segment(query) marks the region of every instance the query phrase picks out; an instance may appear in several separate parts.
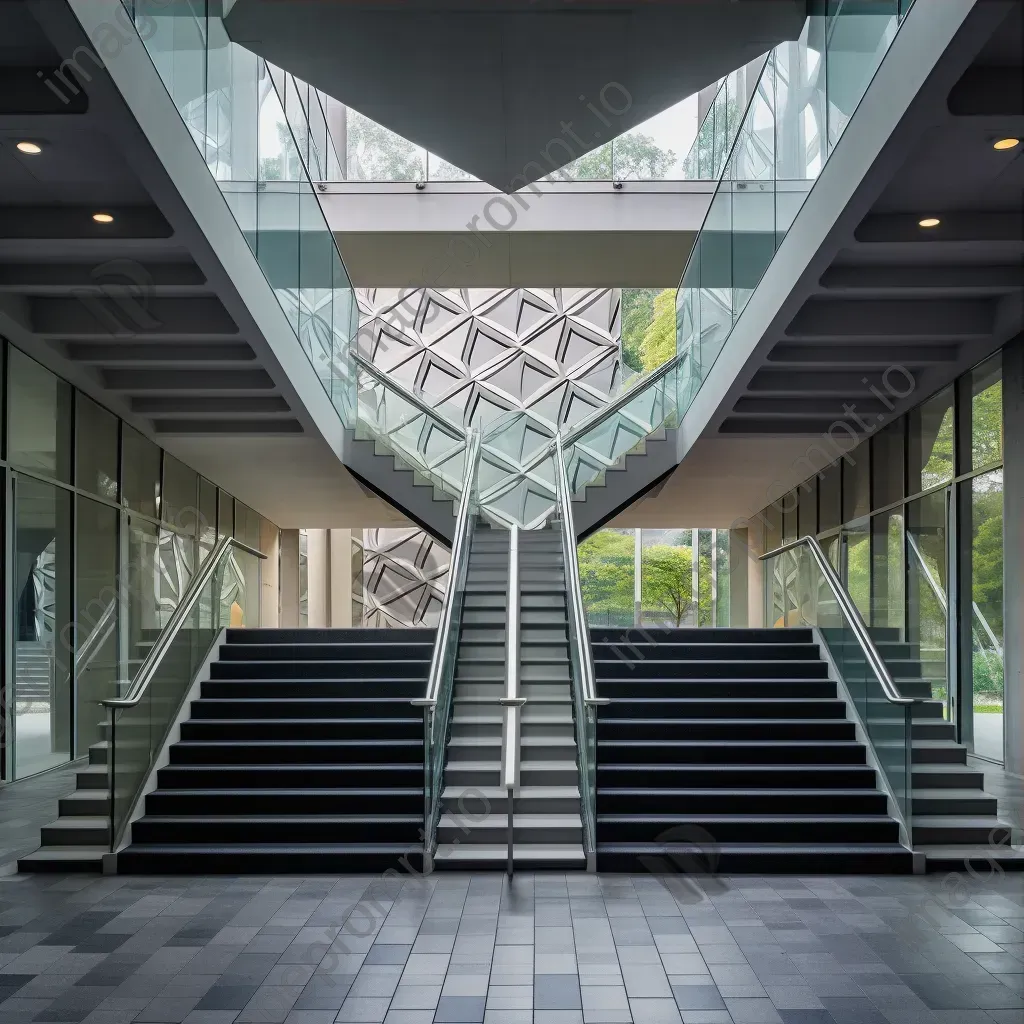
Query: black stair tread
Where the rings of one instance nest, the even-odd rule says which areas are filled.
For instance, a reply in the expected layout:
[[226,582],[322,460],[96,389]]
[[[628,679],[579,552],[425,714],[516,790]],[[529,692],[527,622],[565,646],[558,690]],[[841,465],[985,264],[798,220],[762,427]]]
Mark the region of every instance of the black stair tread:
[[[743,771],[750,772],[751,765],[744,763],[715,762],[704,764],[693,763],[635,764],[600,763],[596,767],[613,771],[633,771],[644,773],[654,770],[661,771],[669,770],[687,772]],[[804,772],[813,773],[820,772],[847,771],[874,772],[875,769],[865,765],[839,765],[829,762],[802,762],[798,763],[772,762],[763,766],[765,772]],[[787,741],[782,745],[791,746],[802,741]],[[602,746],[615,741],[602,741]],[[716,744],[724,741],[703,741]]]
[[[751,789],[693,788],[673,788],[661,787],[649,788],[598,786],[598,794],[605,796],[646,796],[654,794],[666,797],[693,796],[706,796],[710,795],[726,797],[739,796],[752,796]],[[788,796],[878,796],[880,791],[872,787],[854,788],[809,788],[774,787],[767,793],[758,790],[756,798],[760,799],[767,795],[783,797]],[[945,792],[940,789],[933,792]]]
[[[908,849],[900,844],[854,844],[848,843],[822,844],[766,843],[749,844],[739,843],[716,843],[714,848],[716,853],[735,853],[746,852],[750,853],[789,852],[804,854],[833,854],[851,851],[863,854],[875,854],[908,853]],[[669,851],[677,848],[683,851],[693,852],[693,844],[685,843],[678,844],[658,842],[605,843],[598,842],[597,847],[598,853],[609,852],[650,852],[654,853]]]
[[[708,739],[679,740],[675,739],[653,740],[638,740],[602,739],[599,745],[607,747],[636,747],[643,748],[661,746],[687,747],[692,746],[751,746],[768,748],[779,747],[815,747],[823,745],[853,747],[863,748],[863,744],[854,740],[792,740],[788,739],[756,740],[738,739],[734,740]],[[767,722],[774,721],[769,719],[758,719],[757,721]]]
[[[274,798],[280,796],[303,797],[311,796],[356,797],[376,795],[384,793],[389,797],[404,796],[423,796],[423,788],[405,787],[383,789],[379,787],[321,787],[289,788],[243,787],[221,788],[184,788],[160,786],[157,790],[150,792],[149,796],[187,796],[204,797],[227,796],[264,797]],[[309,765],[302,765],[303,770],[309,769]]]
[[200,854],[204,853],[223,854],[270,852],[277,854],[323,853],[396,853],[403,855],[410,853],[409,843],[354,843],[332,844],[287,844],[265,843],[211,844],[193,843],[171,844],[155,844],[133,843],[127,848],[130,853]]
[[[611,698],[613,704],[637,704],[641,705],[678,704],[683,705],[707,703],[711,700],[717,704],[790,704],[794,703],[805,704],[846,704],[843,699],[835,696],[829,697],[760,696],[759,696],[716,695],[712,696],[690,697],[645,697]],[[686,684],[693,681],[686,679]]]
[[[405,724],[422,725],[423,719],[419,716],[402,717],[368,718],[357,716],[348,716],[336,718],[320,716],[316,718],[306,718],[292,717],[275,719],[242,717],[218,718],[191,718],[186,720],[187,724],[220,725],[232,725],[253,724],[266,725],[269,721],[281,726],[290,725],[316,724],[327,722],[352,723],[372,727],[378,725],[396,725]],[[261,744],[270,741],[260,740]]]
[[[303,746],[312,746],[332,748],[354,746],[411,746],[422,745],[422,738],[412,739],[405,738],[385,739],[364,738],[366,739],[310,740],[230,740],[226,739],[208,740],[184,740],[176,742],[173,746],[204,747],[218,747],[222,746],[241,747],[250,747],[257,741],[261,747],[294,747],[298,742]],[[304,767],[309,768],[308,763]]]
[[[658,724],[677,730],[684,729],[691,725],[706,724],[732,725],[750,723],[770,724],[774,725],[783,724],[818,725],[853,724],[850,720],[839,718],[821,718],[760,717],[756,716],[751,718],[739,717],[716,718],[708,717],[662,718],[655,717],[621,718],[609,718],[600,720],[602,726],[617,724],[637,726],[637,725]],[[658,740],[651,742],[662,742]]]
[[765,814],[761,813],[741,814],[655,814],[645,812],[636,814],[598,814],[596,820],[600,823],[625,822],[643,822],[680,824],[691,823],[715,823],[719,824],[732,823],[779,823],[790,822],[805,824],[809,821],[824,823],[845,823],[858,824],[893,821],[888,814],[871,815],[861,814],[822,815],[817,813],[805,814]]
[[[248,813],[236,815],[176,814],[168,815],[147,813],[140,820],[147,823],[184,824],[200,822],[204,824],[217,823],[251,823],[293,825],[297,816],[276,814],[265,815]],[[309,814],[305,812],[300,812],[302,820],[322,824],[363,824],[396,823],[416,824],[422,822],[423,818],[422,814],[398,814],[374,815],[370,814],[332,815]]]

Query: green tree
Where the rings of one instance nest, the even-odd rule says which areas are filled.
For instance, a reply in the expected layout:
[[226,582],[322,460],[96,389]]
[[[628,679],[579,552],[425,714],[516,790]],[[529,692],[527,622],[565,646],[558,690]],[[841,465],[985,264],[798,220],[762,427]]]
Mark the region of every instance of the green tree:
[[672,150],[664,150],[657,146],[653,137],[642,133],[628,133],[587,153],[552,173],[551,178],[567,180],[661,180],[675,162],[676,156]]
[[620,328],[623,362],[632,372],[640,372],[643,368],[641,346],[644,335],[653,318],[654,312],[654,300],[659,292],[656,288],[638,289],[625,289],[621,290]]
[[684,161],[684,175],[687,180],[717,180],[722,174],[725,162],[730,153],[747,106],[737,97],[727,97],[721,92],[701,124],[695,141]]
[[665,289],[657,294],[653,302],[652,319],[645,330],[640,346],[640,351],[643,370],[648,372],[655,369],[674,356],[676,352],[676,289]]
[[[665,612],[677,627],[681,625],[684,618],[692,606],[692,550],[687,547],[676,547],[668,545],[654,545],[643,549],[642,587],[644,610],[650,607]],[[710,602],[710,565],[708,565],[708,599]]]
[[349,108],[347,114],[347,146],[348,176],[350,180],[383,181],[420,181],[425,175],[422,152],[415,144]]
[[589,612],[610,621],[614,619],[623,624],[630,624],[633,619],[634,595],[634,569],[635,543],[632,531],[622,532],[608,529],[596,532],[578,546],[581,587],[585,605]]

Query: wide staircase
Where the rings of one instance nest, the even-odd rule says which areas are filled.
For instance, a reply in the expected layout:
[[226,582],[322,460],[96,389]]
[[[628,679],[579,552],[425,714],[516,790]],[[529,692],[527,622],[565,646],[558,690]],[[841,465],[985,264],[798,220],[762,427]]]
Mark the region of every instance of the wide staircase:
[[155,789],[145,796],[144,814],[131,825],[131,843],[117,855],[119,873],[363,872],[397,868],[404,857],[417,864],[420,856],[423,800],[423,719],[408,703],[423,692],[434,639],[433,630],[403,630],[401,634],[365,629],[230,629],[180,731],[180,738],[168,746],[168,763],[158,769]]
[[906,872],[912,869],[912,854],[901,844],[899,823],[890,813],[880,781],[810,630],[798,629],[655,629],[643,631],[601,628],[591,630],[598,691],[612,702],[599,711],[597,751],[597,865],[600,870],[714,871],[744,873],[795,873]]
[[[456,670],[450,735],[434,866],[439,869],[506,868],[508,853],[508,793],[500,784],[506,680],[510,570],[510,532],[478,522],[472,536]],[[580,868],[586,865],[582,849],[580,805],[568,663],[565,585],[559,534],[549,529],[518,534],[519,649],[518,654],[523,704],[520,726],[521,784],[512,797],[515,865],[528,870]]]

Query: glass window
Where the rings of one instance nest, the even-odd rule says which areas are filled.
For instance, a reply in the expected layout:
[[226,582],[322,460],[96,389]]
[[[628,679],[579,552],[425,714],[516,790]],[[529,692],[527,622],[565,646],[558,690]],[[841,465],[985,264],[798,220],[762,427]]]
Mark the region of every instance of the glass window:
[[230,494],[222,489],[218,489],[218,538],[234,536],[235,521],[234,516],[234,499]]
[[725,530],[714,530],[716,549],[716,592],[717,604],[715,625],[725,627],[730,626],[731,614],[731,574],[730,551],[730,530]]
[[953,391],[952,387],[944,389],[908,414],[908,493],[912,495],[947,481],[953,477],[954,414]]
[[118,605],[117,584],[119,547],[118,534],[120,514],[116,508],[79,496],[77,500],[76,541],[76,664],[75,668],[76,756],[86,756],[89,746],[103,739],[102,726],[107,714],[98,704],[101,699],[117,696],[116,681],[119,677],[118,654]]
[[996,356],[975,368],[966,376],[964,387],[970,395],[970,457],[964,464],[971,470],[976,470],[1002,461],[1003,438],[1002,397],[1002,375],[1001,354]]
[[865,621],[870,621],[871,590],[870,583],[871,570],[869,525],[866,520],[848,527],[844,532],[846,558],[845,575],[846,586],[849,593]]
[[885,507],[904,498],[904,483],[905,463],[904,440],[905,420],[901,418],[877,432],[872,441],[872,480],[873,484],[872,509]]
[[818,490],[819,494],[819,531],[824,532],[836,528],[842,523],[841,492],[841,462],[836,462],[827,467],[819,476]]
[[1004,696],[1003,531],[1003,474],[1001,469],[974,478],[969,484],[971,505],[970,592],[972,719],[973,750],[978,755],[997,762],[1004,760]]
[[904,621],[904,583],[905,575],[903,539],[903,512],[901,508],[873,516],[872,523],[872,534],[871,625],[899,630],[888,639],[901,640]]
[[[939,490],[906,504],[907,561],[906,628],[908,641],[919,645],[923,680],[929,683],[931,697],[945,701],[947,697],[946,671],[948,574],[947,569],[947,490]],[[927,691],[920,694],[907,694],[928,697]]]
[[782,514],[777,505],[773,503],[767,506],[763,513],[765,524],[765,551],[771,551],[781,546],[783,542],[782,519]]
[[783,522],[783,543],[788,543],[796,539],[797,535],[799,499],[795,491],[784,495],[777,503],[782,508]]
[[72,492],[22,475],[15,480],[14,505],[14,599],[15,639],[13,656],[14,674],[14,778],[32,775],[70,761],[72,748],[71,653],[73,649],[72,508]]
[[163,463],[163,485],[161,495],[162,520],[195,536],[198,532],[198,521],[197,498],[198,476],[195,471],[165,452]]
[[259,549],[259,515],[255,511],[236,499],[235,506],[235,531],[234,535],[237,539],[250,546]]
[[843,522],[848,522],[866,515],[870,510],[870,474],[869,443],[863,442],[841,459],[843,478]]
[[[697,547],[704,535],[710,538],[710,531],[644,529],[641,534],[642,554],[641,583],[642,623],[648,626],[693,626],[699,624],[698,615],[710,621],[711,605],[710,548],[702,549],[697,565],[693,562]],[[633,543],[633,531],[629,530],[629,540]],[[695,591],[699,592],[699,600],[695,602]],[[633,578],[632,569],[628,575]]]
[[160,448],[129,425],[122,424],[122,503],[129,508],[142,514],[156,518],[159,513],[159,499],[161,452]]
[[817,533],[817,476],[813,476],[798,488],[799,505],[798,512],[798,537],[813,536]]
[[79,392],[76,397],[76,445],[76,485],[81,489],[114,501],[118,500],[118,418]]
[[11,464],[67,483],[71,483],[72,419],[73,393],[70,385],[12,346],[8,346],[9,356],[9,432],[8,453]]
[[216,545],[217,539],[217,489],[215,485],[204,478],[200,478],[199,487],[199,498],[200,520],[199,524],[200,558],[211,552]]

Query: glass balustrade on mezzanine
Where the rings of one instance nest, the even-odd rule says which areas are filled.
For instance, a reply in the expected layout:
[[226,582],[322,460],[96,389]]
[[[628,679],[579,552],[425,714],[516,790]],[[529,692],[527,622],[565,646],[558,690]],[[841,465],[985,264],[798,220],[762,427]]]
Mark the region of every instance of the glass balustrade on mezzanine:
[[329,137],[312,110],[302,104],[303,85],[228,38],[214,0],[120,0],[134,22],[154,66],[278,300],[296,339],[346,426],[355,426],[357,381],[350,346],[358,327],[358,308],[348,274],[322,210],[313,179],[330,172]]

